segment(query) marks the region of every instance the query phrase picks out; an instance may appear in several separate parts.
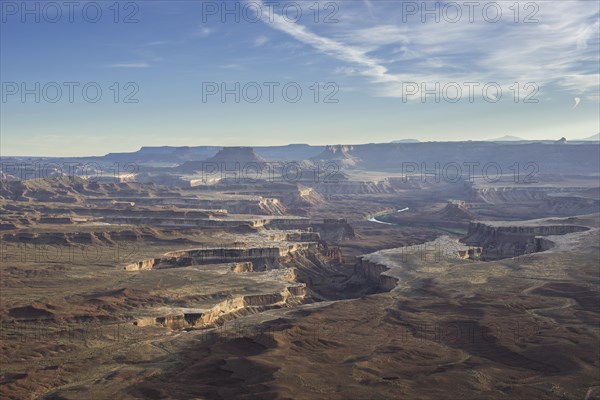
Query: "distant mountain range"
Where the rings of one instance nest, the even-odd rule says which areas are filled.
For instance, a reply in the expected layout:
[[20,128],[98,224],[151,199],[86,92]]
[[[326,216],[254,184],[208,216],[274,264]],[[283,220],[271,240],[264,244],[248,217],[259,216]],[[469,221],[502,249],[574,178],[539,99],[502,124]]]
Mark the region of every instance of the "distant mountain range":
[[579,140],[586,141],[600,141],[600,133],[593,135],[589,137],[583,139],[579,139]]
[[[153,146],[143,146],[137,152],[117,153],[110,153],[100,158],[109,158],[117,160],[125,160],[129,162],[137,162],[147,160],[152,160],[155,162],[174,162],[206,160],[211,157],[215,156],[224,147],[218,146],[183,146],[179,147],[169,146],[151,147]],[[286,161],[307,159],[324,150],[327,146],[313,146],[306,144],[292,144],[281,146],[258,146],[253,148],[257,156],[269,160],[279,160]]]
[[391,143],[420,143],[420,141],[416,139],[412,139],[408,138],[410,139],[402,139],[391,141]]
[[[391,171],[398,174],[409,170],[416,173],[458,165],[460,169],[467,162],[477,165],[480,170],[489,163],[496,163],[505,180],[512,173],[510,168],[516,163],[521,166],[536,164],[536,168],[543,174],[577,174],[596,169],[600,160],[599,143],[593,136],[587,140],[568,140],[564,139],[544,141],[478,141],[446,142],[392,143],[375,143],[359,145],[312,146],[299,144],[285,146],[241,147],[194,146],[188,147],[144,147],[136,152],[124,153],[113,153],[102,157],[80,158],[53,158],[53,163],[68,162],[87,162],[98,167],[100,171],[110,171],[116,165],[138,164],[140,178],[155,182],[164,178],[166,183],[183,175],[194,174],[205,170],[204,166],[224,165],[229,170],[238,165],[260,165],[265,162],[296,162],[300,165],[318,165],[378,171]],[[14,157],[10,159],[2,157],[3,163],[20,162],[25,158]],[[39,162],[42,158],[37,157],[33,160]]]
[[489,141],[524,141],[528,139],[526,139],[519,137],[510,135],[506,135],[498,138],[486,140]]
[[[487,140],[488,141],[496,142],[500,142],[515,141],[513,142],[522,141],[527,141],[531,142],[535,141],[537,142],[550,141],[554,141],[553,139],[537,140],[531,140],[511,135],[506,135],[501,137]],[[600,141],[600,134],[596,134],[587,138],[573,139],[566,139],[572,141]]]
[[[483,140],[489,142],[519,142],[523,141],[532,142],[553,142],[557,139],[545,139],[541,140],[537,139],[527,139],[520,137],[512,135],[506,135],[501,137],[490,139]],[[600,141],[600,134],[597,134],[586,138],[574,139],[570,139],[570,141]],[[400,139],[398,140],[394,140],[390,142],[395,144],[400,143],[422,143],[416,139]]]

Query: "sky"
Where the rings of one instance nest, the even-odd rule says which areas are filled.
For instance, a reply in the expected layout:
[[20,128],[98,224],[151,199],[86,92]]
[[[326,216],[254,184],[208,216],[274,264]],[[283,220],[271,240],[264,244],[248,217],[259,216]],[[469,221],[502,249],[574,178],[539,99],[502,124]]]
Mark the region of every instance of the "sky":
[[512,135],[528,139],[580,139],[599,133],[600,1],[486,1],[474,2],[367,0],[320,1],[103,1],[75,3],[1,0],[0,79],[2,83],[0,155],[61,156],[103,155],[109,152],[134,151],[143,146],[187,146],[204,145],[237,146],[279,145],[292,143],[333,144],[379,143],[409,138],[427,141],[482,140]]

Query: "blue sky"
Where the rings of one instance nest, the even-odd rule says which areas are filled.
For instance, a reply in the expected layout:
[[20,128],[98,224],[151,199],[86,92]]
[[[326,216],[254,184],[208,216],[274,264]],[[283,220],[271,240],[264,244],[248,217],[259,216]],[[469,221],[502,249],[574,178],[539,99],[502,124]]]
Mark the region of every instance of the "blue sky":
[[[114,151],[130,151],[149,145],[260,145],[296,143],[326,144],[384,142],[405,138],[424,140],[475,140],[514,135],[530,139],[587,137],[599,132],[599,1],[550,1],[520,2],[517,16],[513,1],[483,2],[472,11],[461,2],[428,2],[429,9],[437,10],[439,22],[419,8],[421,2],[374,0],[337,1],[279,1],[278,7],[252,0],[239,2],[239,22],[234,15],[220,16],[224,2],[181,1],[120,2],[117,17],[113,1],[96,2],[88,8],[88,21],[82,16],[84,2],[74,9],[73,22],[69,22],[69,9],[62,7],[62,17],[54,24],[55,10],[35,1],[26,2],[32,10],[39,4],[39,23],[35,14],[23,15],[22,2],[2,2],[0,67],[3,90],[1,125],[2,155],[99,155]],[[219,94],[203,99],[203,86],[207,82],[225,83],[230,88],[256,82],[264,89],[259,102],[234,101],[231,94],[223,104]],[[102,89],[102,96],[96,104],[84,100],[81,87],[90,81]],[[280,88],[292,82],[304,91],[297,103],[286,102]],[[420,87],[435,89],[436,83],[449,89],[436,104],[434,96],[420,93]],[[484,97],[480,88],[491,83],[502,89],[502,97]],[[34,93],[21,98],[22,84],[31,89],[40,82],[40,102],[36,104]],[[268,102],[265,82],[277,82],[273,102]],[[47,100],[54,97],[53,82],[62,87],[62,96],[54,104]],[[336,103],[324,103],[324,96],[332,91],[337,86]],[[75,82],[73,102],[69,102],[66,82]],[[473,102],[469,101],[465,83],[475,84]],[[462,98],[452,103],[455,84],[463,90]],[[137,87],[136,104],[122,101]],[[314,100],[314,82],[321,83],[319,102]],[[97,4],[103,13],[98,22],[92,23]],[[292,2],[303,12],[296,20],[293,6],[281,7]],[[536,103],[524,102],[537,86]],[[503,15],[496,20],[496,5],[500,6]],[[515,96],[514,82],[519,82],[519,96]],[[135,23],[123,23],[128,14]],[[329,82],[334,83],[327,91],[322,86]],[[316,2],[320,11],[315,21]],[[117,82],[119,97],[114,100]]]

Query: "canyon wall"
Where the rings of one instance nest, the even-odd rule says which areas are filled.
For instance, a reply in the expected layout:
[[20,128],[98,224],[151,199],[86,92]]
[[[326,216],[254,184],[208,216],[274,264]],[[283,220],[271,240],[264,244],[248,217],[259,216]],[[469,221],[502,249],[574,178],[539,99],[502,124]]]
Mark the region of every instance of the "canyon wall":
[[498,225],[493,223],[475,222],[471,222],[466,236],[461,241],[467,245],[482,247],[481,260],[495,260],[507,258],[517,257],[521,255],[544,251],[550,249],[553,245],[551,240],[543,238],[541,236],[564,235],[569,233],[585,231],[589,229],[585,227],[574,225],[557,225],[541,224],[524,225],[521,223],[515,223],[515,225]]
[[300,303],[303,301],[307,293],[305,284],[295,284],[284,288],[281,292],[261,294],[256,294],[237,296],[218,303],[207,311],[203,312],[196,310],[191,310],[174,311],[162,316],[154,317],[141,317],[133,323],[138,327],[153,326],[157,325],[176,330],[188,328],[209,328],[221,324],[226,321],[251,313],[261,311],[272,308],[283,307]]
[[355,273],[362,277],[377,285],[379,291],[391,291],[398,285],[398,279],[392,276],[384,275],[384,272],[388,271],[390,268],[384,265],[370,261],[362,257],[357,257],[357,262],[355,266]]
[[317,252],[319,244],[315,242],[291,243],[285,246],[275,247],[245,248],[224,248],[196,249],[177,251],[166,253],[162,257],[143,260],[124,266],[125,271],[133,271],[182,267],[194,265],[200,265],[229,263],[252,262],[253,268],[265,269],[266,267],[278,264],[280,258],[286,257],[303,250]]

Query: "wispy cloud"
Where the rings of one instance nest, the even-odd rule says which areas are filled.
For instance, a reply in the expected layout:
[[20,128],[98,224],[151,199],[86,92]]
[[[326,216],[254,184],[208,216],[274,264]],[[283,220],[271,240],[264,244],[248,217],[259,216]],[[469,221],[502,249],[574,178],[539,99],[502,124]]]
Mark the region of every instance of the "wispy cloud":
[[202,37],[207,37],[213,33],[213,29],[212,29],[205,27],[201,27],[193,32],[193,36]]
[[[536,15],[537,23],[523,23],[526,13],[515,23],[509,2],[502,4],[504,18],[495,24],[480,18],[470,23],[467,12],[457,24],[442,20],[436,23],[431,16],[423,23],[419,14],[407,21],[397,9],[397,3],[378,2],[373,4],[365,0],[359,10],[352,9],[342,16],[337,15],[341,22],[324,28],[323,24],[311,26],[295,23],[276,14],[271,18],[263,18],[264,23],[325,54],[347,64],[338,69],[348,74],[368,77],[376,94],[386,96],[401,96],[401,83],[406,81],[425,82],[496,82],[506,88],[515,82],[533,82],[541,87],[547,85],[569,93],[586,97],[597,96],[599,88],[599,43],[597,31],[600,27],[598,2],[593,5],[587,1],[547,2],[539,3],[539,9]],[[375,7],[379,19],[364,18],[365,12],[371,12]]]
[[243,66],[244,65],[233,63],[229,64],[221,65],[220,68],[222,69],[233,70],[237,70],[239,71],[247,69]]
[[257,47],[263,46],[263,45],[267,43],[269,39],[265,36],[263,35],[259,35],[254,41],[254,45]]
[[387,68],[382,65],[375,59],[368,56],[364,50],[351,46],[345,44],[339,41],[315,34],[304,26],[290,21],[278,14],[274,13],[272,18],[263,19],[266,23],[276,29],[286,33],[298,40],[313,47],[317,50],[346,62],[360,65],[364,67],[363,73],[381,82],[399,81],[396,77],[387,73]]
[[372,16],[373,16],[373,5],[370,0],[363,0],[363,2],[365,6],[367,9],[368,13]]

